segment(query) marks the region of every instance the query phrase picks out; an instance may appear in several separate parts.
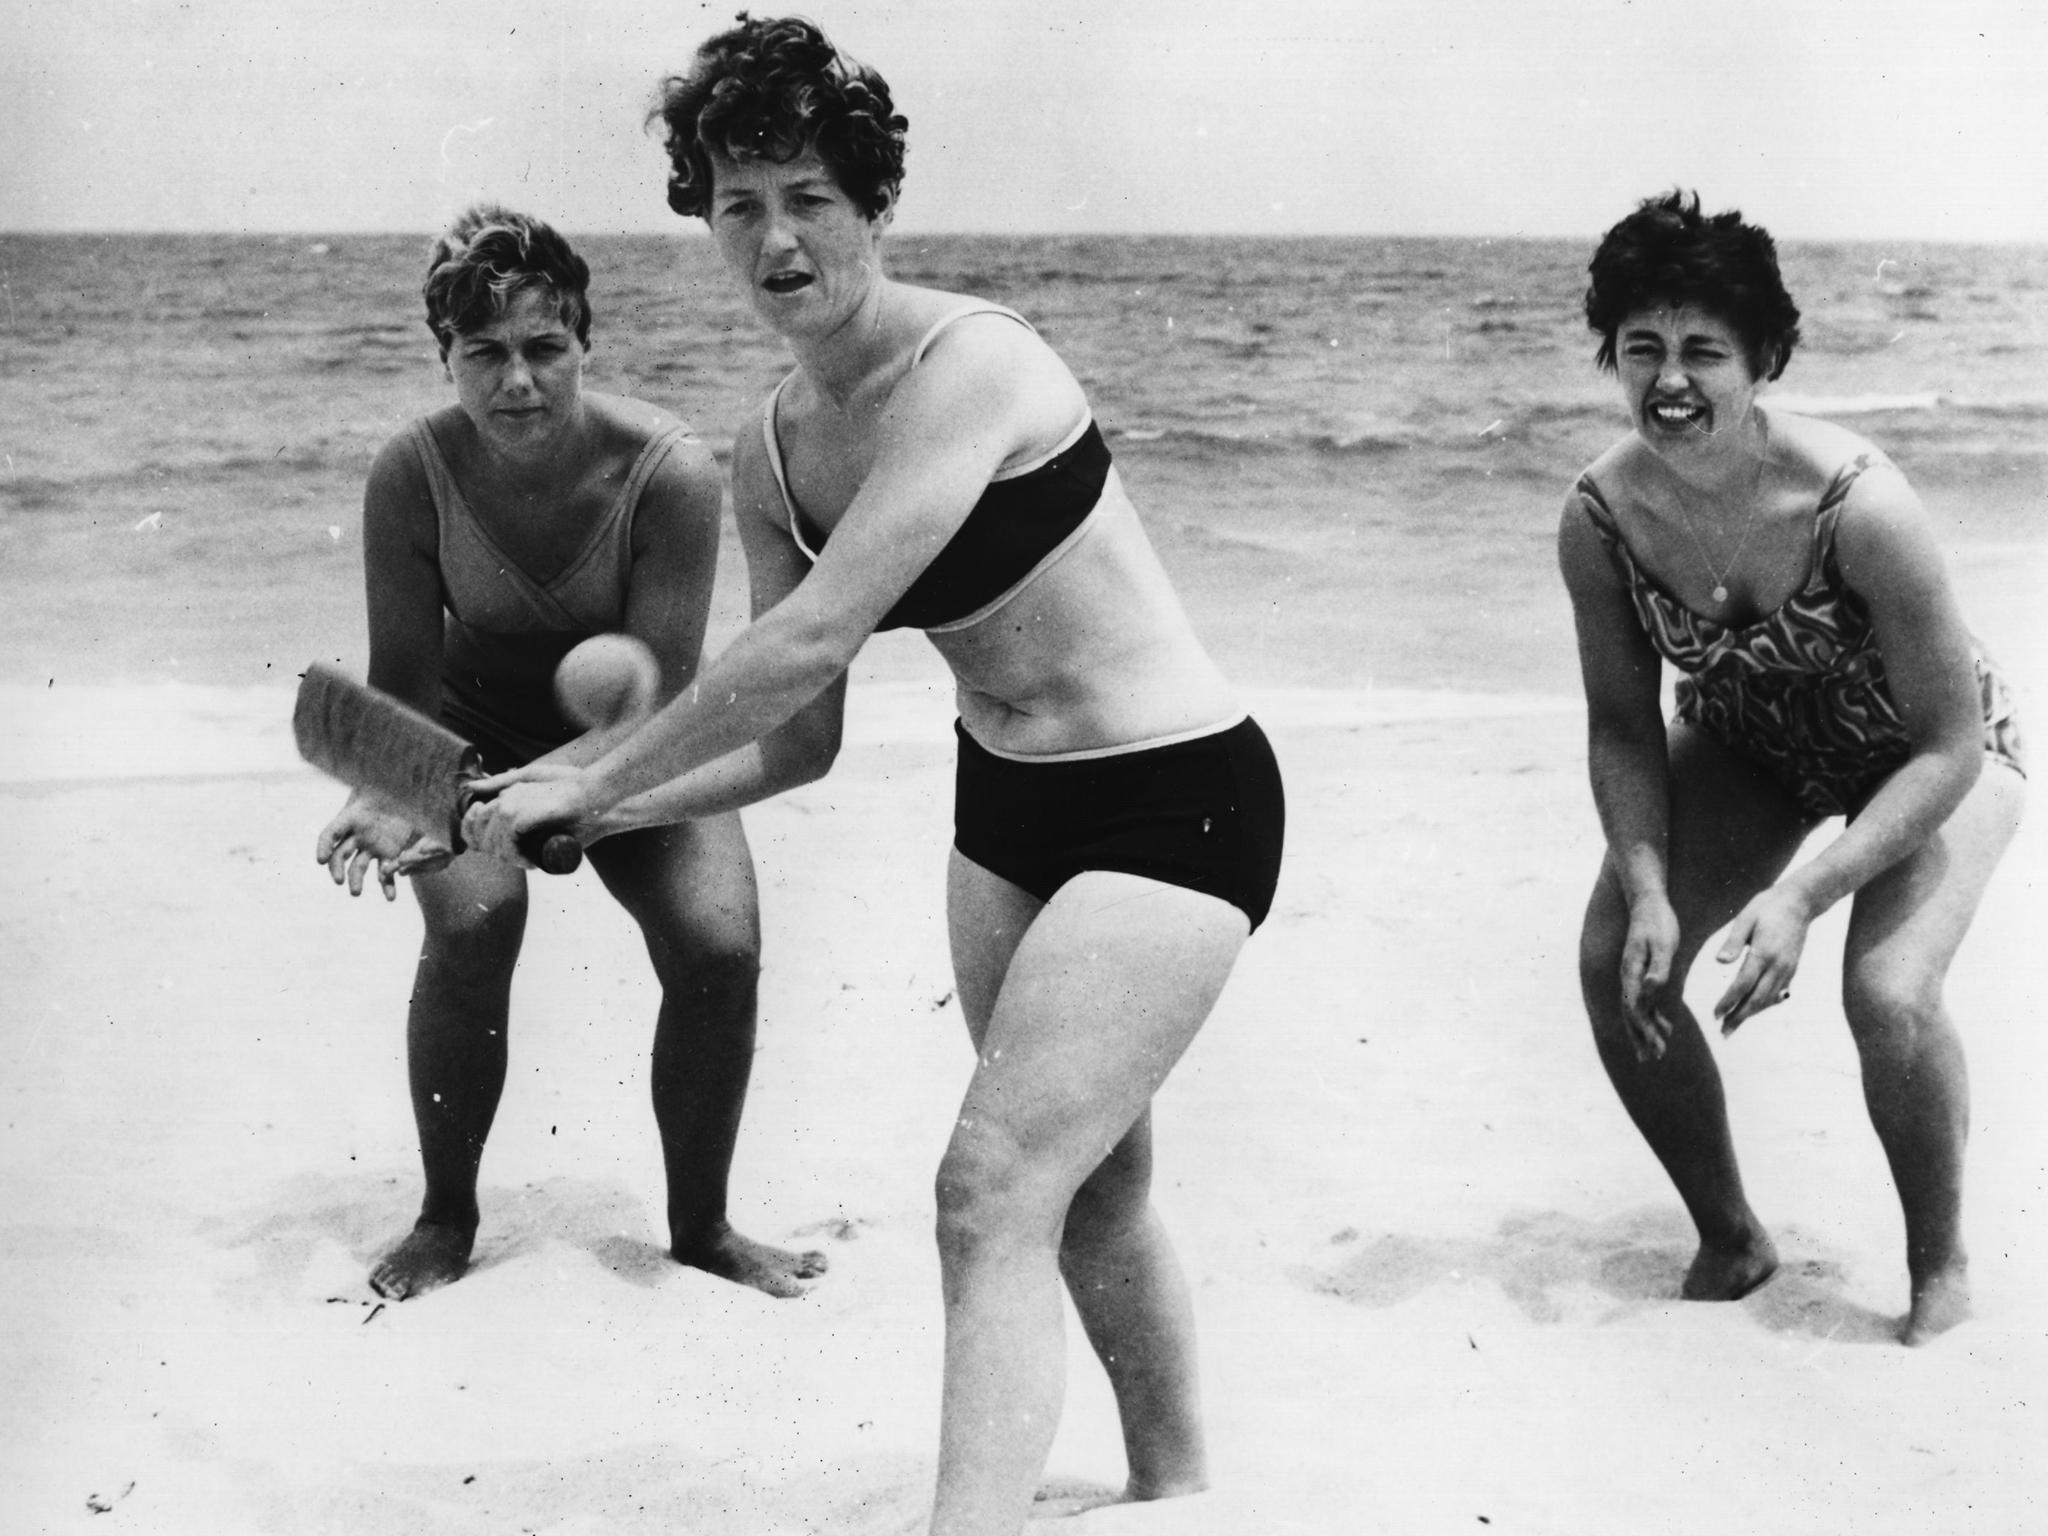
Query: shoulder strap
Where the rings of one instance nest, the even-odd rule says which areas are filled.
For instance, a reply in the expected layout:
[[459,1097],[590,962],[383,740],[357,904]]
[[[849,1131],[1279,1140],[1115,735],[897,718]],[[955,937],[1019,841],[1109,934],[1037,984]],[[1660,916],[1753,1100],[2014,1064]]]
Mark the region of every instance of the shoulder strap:
[[1814,530],[1814,570],[1825,573],[1831,582],[1839,585],[1841,581],[1835,546],[1839,519],[1852,485],[1866,470],[1883,461],[1875,452],[1864,451],[1838,470],[1823,494],[1815,513]]
[[1618,519],[1589,473],[1581,475],[1575,483],[1574,489],[1586,514],[1605,543],[1612,549],[1622,543]]
[[440,519],[445,521],[454,505],[462,503],[462,498],[451,468],[441,450],[425,416],[412,419],[408,426],[408,434],[427,479],[430,492]]
[[[538,627],[570,628],[576,617],[514,562],[498,545],[470,507],[425,417],[410,423],[409,436],[427,477],[436,515],[443,600],[450,612],[466,622],[464,594],[491,603],[510,593],[509,600],[522,603]],[[486,582],[493,596],[484,596],[478,582]]]
[[767,397],[763,410],[763,438],[768,460],[782,500],[790,533],[799,550],[814,563],[818,557],[818,550],[813,548],[802,530],[801,519],[787,480],[776,422],[779,399],[793,376],[793,371],[781,379]]
[[622,614],[630,577],[633,531],[641,498],[649,481],[687,432],[679,423],[672,423],[652,434],[642,447],[620,487],[590,531],[581,549],[544,589],[568,610],[570,594],[601,561],[610,563],[601,580],[606,588],[615,590]]
[[1619,526],[1619,519],[1590,474],[1581,474],[1574,487],[1581,506],[1607,551],[1610,562],[1618,577],[1633,591],[1644,585],[1643,574]]
[[631,531],[640,500],[647,485],[678,444],[686,439],[688,431],[679,423],[672,423],[651,437],[637,458],[616,500],[624,526],[622,534],[630,546]]
[[[1080,417],[1056,443],[1022,461],[1003,465],[992,477],[991,484],[1015,479],[1035,471],[1070,450],[1083,439],[1095,419],[1085,406]],[[1035,327],[1019,313],[1007,307],[984,301],[977,301],[956,309],[941,317],[923,336],[914,351],[910,366],[915,369],[940,333],[958,320],[980,314],[995,314],[1014,321],[1037,335]]]
[[1012,320],[1035,332],[1035,328],[1019,313],[1007,307],[984,301],[977,301],[962,306],[944,315],[928,329],[914,350],[910,366],[914,368],[920,363],[935,340],[943,331],[960,319],[979,314],[996,314]]

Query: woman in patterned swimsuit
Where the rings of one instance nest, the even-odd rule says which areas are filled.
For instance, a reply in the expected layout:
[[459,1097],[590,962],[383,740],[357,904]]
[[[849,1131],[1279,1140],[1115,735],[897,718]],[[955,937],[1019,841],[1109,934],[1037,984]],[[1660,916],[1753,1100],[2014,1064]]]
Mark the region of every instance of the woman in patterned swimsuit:
[[[1865,1098],[1904,1206],[1911,1301],[1901,1337],[1921,1343],[1968,1315],[1967,1260],[1959,1229],[1967,1114],[1966,1065],[1942,998],[1945,975],[2022,812],[2024,785],[2017,727],[2003,682],[1964,625],[1927,517],[1897,468],[1852,432],[1762,406],[1760,388],[1783,371],[1799,332],[1768,233],[1677,194],[1646,202],[1607,233],[1592,262],[1586,309],[1602,367],[1616,373],[1635,430],[1587,468],[1565,503],[1558,548],[1574,609],[1588,710],[1590,777],[1609,851],[1584,918],[1581,983],[1601,1059],[1628,1112],[1679,1189],[1701,1240],[1681,1290],[1687,1299],[1735,1299],[1766,1281],[1778,1256],[1743,1192],[1714,1059],[1681,990],[1704,939],[1727,926],[1717,959],[1736,968],[1714,1011],[1724,1034],[1788,997],[1810,923],[1838,901],[1852,897],[1841,996],[1861,1060]],[[1846,816],[1841,834],[1796,869],[1791,862],[1819,822]],[[1660,658],[1680,671],[1674,719],[1660,714]]]
[[[590,318],[587,266],[552,228],[523,214],[482,206],[465,213],[433,247],[425,308],[458,402],[410,424],[378,454],[365,491],[364,533],[371,683],[445,722],[477,746],[487,768],[504,769],[541,757],[588,761],[617,733],[581,735],[552,697],[554,667],[576,643],[599,632],[625,631],[645,641],[660,663],[665,694],[685,685],[697,666],[713,586],[722,488],[709,453],[673,418],[639,401],[581,389]],[[589,852],[595,872],[641,927],[663,991],[653,1044],[652,1096],[668,1181],[668,1225],[673,1258],[778,1296],[800,1295],[824,1266],[823,1255],[774,1249],[736,1233],[725,1219],[727,1179],[753,1054],[759,940],[752,861],[737,818],[729,815],[609,840]],[[478,1168],[506,1075],[508,995],[528,910],[524,871],[478,853],[458,856],[373,799],[356,794],[320,834],[315,855],[356,894],[373,868],[389,898],[398,874],[410,875],[426,927],[407,1023],[408,1070],[427,1188],[416,1226],[372,1269],[371,1286],[397,1300],[460,1278],[476,1238]]]
[[848,663],[877,627],[922,629],[956,681],[959,763],[947,899],[954,968],[976,1064],[935,1182],[946,1325],[934,1531],[941,1536],[1007,1536],[1023,1528],[1059,1416],[1064,1366],[1062,1280],[1110,1378],[1122,1421],[1132,1499],[1195,1493],[1207,1480],[1190,1297],[1151,1199],[1151,1099],[1208,1015],[1249,932],[1268,912],[1280,861],[1281,789],[1272,754],[1193,632],[1122,486],[1079,383],[1035,331],[998,305],[890,279],[882,252],[903,168],[904,127],[880,75],[841,54],[808,22],[762,18],[715,37],[664,91],[672,209],[706,221],[730,275],[796,358],[793,373],[741,426],[733,455],[733,502],[753,586],[754,620],[683,695],[583,773],[526,772],[470,819],[478,842],[508,854],[520,828],[562,822],[589,831],[675,819],[761,798],[826,772],[838,744]]

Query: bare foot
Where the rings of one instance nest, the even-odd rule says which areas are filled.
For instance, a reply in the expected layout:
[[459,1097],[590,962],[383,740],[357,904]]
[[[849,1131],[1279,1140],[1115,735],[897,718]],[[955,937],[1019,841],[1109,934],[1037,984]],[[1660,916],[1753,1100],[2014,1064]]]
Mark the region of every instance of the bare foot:
[[390,1300],[401,1300],[430,1291],[460,1278],[466,1272],[476,1230],[420,1220],[411,1232],[374,1265],[368,1280],[373,1290]]
[[1064,1519],[1130,1499],[1129,1493],[1106,1484],[1069,1478],[1047,1480],[1035,1492],[1029,1518],[1033,1520]]
[[678,1243],[670,1255],[681,1263],[779,1298],[791,1298],[806,1294],[826,1271],[830,1264],[825,1254],[814,1249],[798,1253],[748,1239],[721,1221],[710,1234],[686,1247]]
[[1736,1301],[1764,1284],[1778,1268],[1778,1255],[1768,1235],[1759,1228],[1747,1241],[1731,1247],[1710,1246],[1703,1241],[1681,1285],[1681,1299],[1695,1301]]
[[1030,1515],[1031,1520],[1065,1519],[1114,1505],[1152,1502],[1164,1499],[1180,1498],[1204,1492],[1209,1488],[1206,1478],[1197,1477],[1169,1486],[1151,1487],[1132,1481],[1121,1491],[1104,1484],[1074,1479],[1050,1479],[1036,1491]]
[[1274,1516],[1276,1511],[1262,1501],[1256,1505],[1241,1494],[1207,1490],[1165,1500],[1124,1500],[1083,1512],[1072,1528],[1102,1536],[1206,1536],[1242,1536],[1252,1531],[1264,1536],[1308,1536],[1331,1528],[1321,1519],[1312,1524]]
[[1129,1502],[1147,1502],[1188,1497],[1209,1491],[1210,1484],[1205,1474],[1198,1472],[1183,1479],[1155,1484],[1144,1484],[1134,1477],[1129,1482],[1123,1498]]
[[1911,1308],[1901,1330],[1901,1339],[1908,1347],[1924,1344],[1970,1318],[1973,1310],[1966,1263],[1958,1262],[1914,1284]]

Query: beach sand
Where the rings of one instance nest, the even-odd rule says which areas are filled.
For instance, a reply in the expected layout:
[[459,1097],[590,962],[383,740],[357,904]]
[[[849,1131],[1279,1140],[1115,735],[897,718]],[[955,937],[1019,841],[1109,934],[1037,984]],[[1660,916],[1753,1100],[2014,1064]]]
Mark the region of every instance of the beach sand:
[[[766,935],[759,1056],[733,1180],[733,1217],[752,1235],[828,1249],[832,1274],[806,1299],[777,1303],[667,1262],[646,1064],[656,991],[635,931],[590,875],[538,881],[513,1007],[513,1075],[485,1162],[479,1262],[459,1286],[381,1307],[364,1279],[420,1198],[402,1048],[417,912],[336,892],[310,853],[342,793],[295,760],[289,679],[314,657],[363,673],[360,488],[378,444],[447,397],[414,289],[425,242],[412,236],[117,238],[7,237],[7,360],[0,377],[0,796],[12,833],[0,903],[0,1534],[507,1536],[514,1532],[876,1536],[920,1531],[932,1477],[942,1344],[931,1179],[970,1068],[941,919],[953,713],[938,662],[915,636],[881,635],[861,657],[843,758],[830,779],[748,812]],[[1577,918],[1599,857],[1566,601],[1549,551],[1563,490],[1623,426],[1578,318],[1578,242],[1077,240],[1000,236],[905,241],[897,272],[1004,296],[1039,322],[1086,383],[1176,590],[1277,744],[1290,792],[1289,856],[1276,909],[1157,1108],[1159,1201],[1195,1287],[1217,1488],[1199,1499],[1100,1510],[1047,1529],[1118,1533],[2006,1536],[2048,1529],[2048,1036],[2048,808],[2037,806],[1996,881],[1950,986],[1976,1085],[1968,1215],[1980,1317],[1924,1351],[1891,1342],[1907,1296],[1899,1217],[1835,995],[1844,913],[1818,924],[1794,999],[1719,1047],[1752,1196],[1782,1245],[1782,1274],[1739,1305],[1676,1303],[1692,1237],[1676,1197],[1605,1084],[1576,999]],[[1788,245],[1810,328],[1793,381],[1896,453],[1933,512],[1972,622],[2013,674],[2037,742],[2048,737],[2048,458],[2041,454],[2037,251]],[[719,282],[708,241],[595,240],[602,319],[591,384],[664,402],[719,444],[787,361]],[[1065,1489],[1122,1483],[1109,1392],[1074,1328],[1069,1393],[1048,1476]],[[745,575],[728,523],[710,649],[744,621]]]
[[[828,1249],[832,1273],[809,1298],[778,1303],[667,1262],[645,1068],[655,989],[631,925],[588,875],[539,880],[514,1002],[513,1074],[485,1164],[479,1263],[456,1287],[381,1306],[363,1277],[419,1198],[401,1040],[418,920],[410,901],[347,900],[310,858],[340,792],[292,757],[287,687],[7,685],[0,796],[14,830],[0,934],[9,998],[0,1032],[0,1281],[0,1455],[4,1532],[291,1533],[908,1533],[921,1529],[935,1450],[941,1335],[930,1181],[971,1063],[947,966],[941,910],[952,715],[935,664],[886,647],[860,664],[844,754],[830,779],[748,812],[767,932],[760,1049],[733,1181],[733,1217],[750,1234]],[[1159,1202],[1189,1269],[1201,1329],[1216,1491],[1196,1499],[1099,1510],[1044,1529],[1114,1533],[2015,1533],[2048,1527],[2039,1449],[2048,1438],[2048,1043],[2041,1022],[2048,835],[2037,814],[2005,865],[1952,981],[1976,1079],[1969,1215],[1980,1317],[1924,1351],[1891,1341],[1906,1295],[1899,1218],[1834,995],[1843,914],[1818,925],[1797,997],[1719,1048],[1754,1202],[1780,1238],[1783,1273],[1741,1304],[1678,1304],[1691,1229],[1601,1076],[1576,1000],[1575,927],[1600,846],[1583,776],[1582,713],[1569,696],[1253,690],[1289,779],[1289,860],[1273,920],[1250,943],[1217,1013],[1158,1100]],[[1121,1485],[1122,1459],[1107,1388],[1073,1327],[1068,1402],[1048,1474],[1063,1485]]]

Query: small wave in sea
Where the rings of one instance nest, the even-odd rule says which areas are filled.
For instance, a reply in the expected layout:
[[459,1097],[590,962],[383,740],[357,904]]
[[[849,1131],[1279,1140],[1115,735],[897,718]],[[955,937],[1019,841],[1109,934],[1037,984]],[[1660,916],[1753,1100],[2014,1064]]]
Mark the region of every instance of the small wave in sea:
[[1766,403],[1788,412],[1825,418],[1852,417],[1887,414],[1936,415],[1953,420],[1960,431],[1973,417],[1988,422],[2021,422],[2048,421],[2048,396],[2034,397],[1976,398],[1935,390],[1895,393],[1833,394],[1807,394],[1794,391],[1775,391],[1765,397]]
[[1805,395],[1794,392],[1774,392],[1766,397],[1765,403],[1796,414],[1824,417],[1852,416],[1905,411],[1933,411],[1943,407],[1944,398],[1938,391],[1916,393],[1845,395]]
[[1114,439],[1134,445],[1146,445],[1198,456],[1206,453],[1273,454],[1311,453],[1368,456],[1405,450],[1417,446],[1418,436],[1407,428],[1388,426],[1324,431],[1255,426],[1238,429],[1214,427],[1159,428],[1138,426],[1114,430]]

